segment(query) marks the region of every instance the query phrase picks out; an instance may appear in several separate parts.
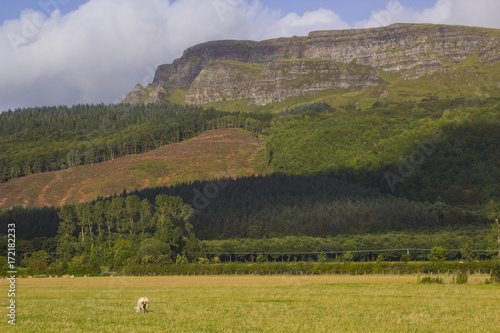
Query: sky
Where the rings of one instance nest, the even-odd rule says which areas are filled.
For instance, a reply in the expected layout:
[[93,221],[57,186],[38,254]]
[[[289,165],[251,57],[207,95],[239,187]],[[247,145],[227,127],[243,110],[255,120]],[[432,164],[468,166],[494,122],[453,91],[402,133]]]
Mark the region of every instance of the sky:
[[310,31],[378,27],[401,22],[452,24],[500,28],[500,0],[300,0],[121,0],[24,0],[12,1],[0,0],[0,111],[25,107],[52,105],[70,105],[82,103],[118,103],[138,83],[145,86],[152,81],[156,67],[180,57],[184,49],[196,44],[211,40],[228,39],[260,40],[277,37],[306,36]]

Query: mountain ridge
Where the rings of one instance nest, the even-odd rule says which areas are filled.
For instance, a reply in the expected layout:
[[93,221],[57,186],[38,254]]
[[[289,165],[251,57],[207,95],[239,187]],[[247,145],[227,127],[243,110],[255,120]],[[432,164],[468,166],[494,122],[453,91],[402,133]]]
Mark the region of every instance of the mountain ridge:
[[[225,103],[240,99],[247,99],[248,104],[261,105],[283,101],[287,98],[315,94],[344,85],[347,91],[359,91],[375,85],[388,88],[381,76],[400,74],[402,81],[415,80],[434,73],[449,72],[453,66],[493,66],[500,61],[500,30],[475,27],[423,24],[409,24],[399,23],[381,28],[314,31],[309,33],[307,37],[285,37],[260,41],[231,40],[211,41],[193,46],[185,50],[182,56],[171,63],[158,66],[152,83],[146,87],[138,86],[125,98],[124,103],[148,103],[165,101],[171,92],[180,89],[187,90],[183,102],[191,104]],[[365,76],[353,75],[348,70],[347,64],[359,66],[358,70],[373,71],[372,75]],[[294,89],[294,83],[301,76],[306,77],[304,89]],[[330,75],[330,79],[324,80],[334,66],[339,68],[339,75]],[[383,98],[390,94],[385,91],[379,92],[370,97]],[[336,85],[330,82],[340,80],[352,82]],[[325,69],[325,62],[331,62],[330,69]],[[295,65],[295,69],[290,71],[290,65]],[[267,80],[260,78],[267,75]]]

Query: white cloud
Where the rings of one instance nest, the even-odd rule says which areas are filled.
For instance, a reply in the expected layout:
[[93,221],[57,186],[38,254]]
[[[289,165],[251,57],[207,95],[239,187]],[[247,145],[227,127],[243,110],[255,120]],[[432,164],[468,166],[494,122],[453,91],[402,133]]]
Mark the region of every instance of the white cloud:
[[[0,110],[24,106],[111,102],[119,101],[137,82],[144,84],[151,83],[156,65],[170,62],[182,55],[182,51],[188,47],[204,41],[222,39],[244,39],[259,40],[281,36],[304,35],[313,30],[342,29],[352,27],[331,9],[321,9],[307,12],[302,15],[269,10],[261,1],[239,0],[178,0],[171,3],[166,0],[91,0],[75,11],[63,16],[57,10],[45,16],[46,9],[24,11],[19,19],[4,22],[0,27]],[[495,15],[500,12],[500,2],[496,0],[439,0],[435,7],[417,13],[394,0],[382,11],[375,12],[367,21],[355,23],[356,28],[372,24],[385,25],[396,22],[424,22],[475,25],[498,27],[499,23]]]
[[500,28],[500,21],[497,16],[500,12],[500,1],[496,0],[438,0],[433,7],[418,11],[405,7],[398,1],[393,1],[389,2],[386,8],[374,11],[369,19],[353,23],[355,28],[360,28],[383,26],[395,23],[427,23],[476,26],[483,27]]
[[282,36],[299,35],[305,35],[309,32],[315,30],[342,29],[346,29],[350,28],[350,25],[342,20],[338,14],[328,9],[319,9],[313,12],[307,11],[301,16],[295,13],[289,13],[278,21],[279,30]]
[[188,47],[204,41],[222,39],[250,39],[257,40],[279,36],[306,35],[310,30],[325,29],[334,29],[347,26],[334,12],[322,9],[301,15],[291,14],[281,17],[280,13],[268,10],[258,1],[250,3],[242,0],[181,0],[171,3],[165,0],[91,0],[72,13],[62,17],[57,9],[48,17],[43,15],[43,8],[38,12],[31,10],[23,12],[19,20],[6,21],[0,28],[0,110],[22,106],[110,102],[117,102],[138,82],[146,84],[152,81],[154,70],[157,65],[169,62],[182,55],[182,51]]

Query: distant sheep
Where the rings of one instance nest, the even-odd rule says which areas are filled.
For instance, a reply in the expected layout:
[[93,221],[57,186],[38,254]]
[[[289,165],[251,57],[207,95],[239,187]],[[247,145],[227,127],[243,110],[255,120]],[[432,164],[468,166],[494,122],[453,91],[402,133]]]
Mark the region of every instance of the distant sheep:
[[134,309],[137,311],[135,312],[141,312],[146,313],[147,309],[149,305],[149,299],[146,297],[142,297],[138,299],[137,305]]

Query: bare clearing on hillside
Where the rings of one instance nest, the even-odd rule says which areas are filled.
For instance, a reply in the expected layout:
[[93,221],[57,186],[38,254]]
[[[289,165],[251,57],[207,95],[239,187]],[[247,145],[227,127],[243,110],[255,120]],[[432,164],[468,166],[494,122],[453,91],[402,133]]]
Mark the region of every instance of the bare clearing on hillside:
[[175,184],[188,181],[205,180],[222,177],[237,177],[253,175],[259,173],[253,168],[262,166],[264,162],[261,152],[265,146],[264,142],[258,139],[252,133],[231,129],[221,129],[206,132],[194,138],[178,143],[164,146],[144,154],[127,156],[98,164],[77,166],[66,170],[36,174],[0,184],[0,208],[7,208],[17,205],[34,207],[49,206],[60,206],[64,204],[74,204],[91,201],[99,196],[104,197],[123,192],[124,188],[128,192],[138,189]]

